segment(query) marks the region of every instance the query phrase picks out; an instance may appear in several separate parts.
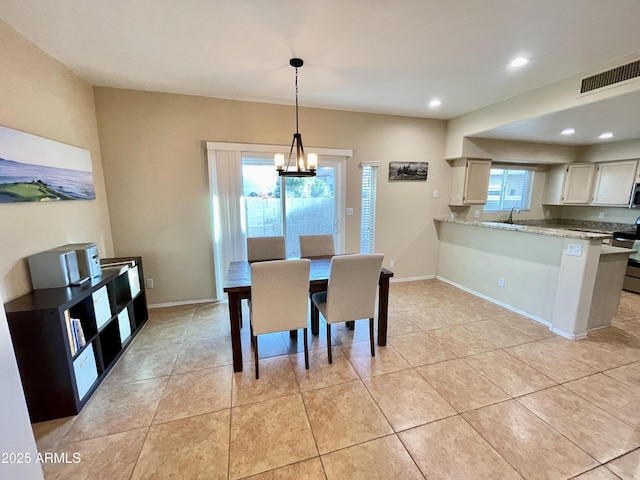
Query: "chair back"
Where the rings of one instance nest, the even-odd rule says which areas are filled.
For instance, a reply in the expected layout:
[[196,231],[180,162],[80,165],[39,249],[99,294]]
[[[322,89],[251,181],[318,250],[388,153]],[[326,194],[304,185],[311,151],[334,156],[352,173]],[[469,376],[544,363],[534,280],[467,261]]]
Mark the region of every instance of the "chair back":
[[303,235],[299,236],[300,252],[300,257],[304,258],[326,256],[331,256],[335,255],[334,239],[332,234],[316,234],[314,235]]
[[327,301],[326,310],[328,322],[334,323],[374,317],[377,288],[380,276],[380,272],[384,255],[376,253],[372,254],[358,254],[334,256],[331,262],[327,294]]
[[272,237],[253,237],[247,238],[247,258],[249,262],[257,261],[280,260],[286,258],[285,241],[284,236],[276,236]]
[[306,328],[308,323],[308,298],[310,275],[310,260],[305,259],[297,260],[283,260],[251,263],[251,320],[254,335],[267,333]]

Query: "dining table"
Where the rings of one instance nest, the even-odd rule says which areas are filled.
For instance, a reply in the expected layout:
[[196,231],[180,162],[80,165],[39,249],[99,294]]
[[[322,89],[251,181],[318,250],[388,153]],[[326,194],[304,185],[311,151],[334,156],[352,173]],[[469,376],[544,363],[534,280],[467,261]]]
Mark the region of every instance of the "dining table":
[[[234,372],[241,372],[243,368],[241,341],[242,313],[242,299],[251,299],[251,263],[247,261],[230,261],[223,289],[228,294],[228,302]],[[381,268],[379,280],[378,299],[378,346],[385,346],[387,341],[387,330],[389,287],[390,278],[395,274],[386,268]],[[310,294],[327,290],[332,256],[311,257],[309,288]],[[313,335],[319,335],[319,314],[317,309],[311,308],[311,329]],[[286,292],[282,294],[286,297]]]

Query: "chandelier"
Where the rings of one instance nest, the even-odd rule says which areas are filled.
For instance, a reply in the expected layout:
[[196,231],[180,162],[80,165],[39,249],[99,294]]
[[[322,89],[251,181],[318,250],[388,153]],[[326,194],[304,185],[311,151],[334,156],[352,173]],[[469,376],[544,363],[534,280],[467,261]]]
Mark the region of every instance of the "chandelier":
[[[318,163],[317,155],[313,153],[305,154],[301,136],[298,127],[298,68],[303,67],[303,60],[298,58],[292,58],[289,62],[291,66],[295,68],[295,94],[296,132],[294,133],[288,160],[285,167],[284,154],[276,154],[274,158],[275,166],[280,176],[304,177],[309,176],[315,176]],[[295,160],[295,165],[291,165],[294,146],[296,151]]]

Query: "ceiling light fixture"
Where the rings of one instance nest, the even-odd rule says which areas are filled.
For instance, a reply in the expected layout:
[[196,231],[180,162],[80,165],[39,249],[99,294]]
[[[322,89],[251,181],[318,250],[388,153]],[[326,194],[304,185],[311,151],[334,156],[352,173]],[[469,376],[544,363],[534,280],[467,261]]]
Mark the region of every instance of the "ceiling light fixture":
[[575,134],[575,129],[571,128],[566,128],[560,132],[562,136],[563,135],[571,135]]
[[514,58],[510,63],[510,67],[517,68],[526,65],[530,60],[529,58],[521,56]]
[[[296,132],[294,133],[288,160],[286,167],[284,161],[284,154],[276,154],[274,158],[275,166],[280,176],[304,177],[309,176],[315,176],[318,163],[317,155],[313,153],[305,154],[301,136],[298,127],[298,68],[302,67],[304,63],[302,59],[296,58],[292,58],[289,62],[291,66],[295,68],[295,92]],[[296,149],[295,165],[293,169],[290,169],[294,145]]]
[[435,108],[440,106],[442,103],[442,101],[438,99],[434,99],[430,101],[429,105],[431,108]]
[[599,139],[608,139],[613,137],[614,136],[612,132],[605,132],[598,136]]

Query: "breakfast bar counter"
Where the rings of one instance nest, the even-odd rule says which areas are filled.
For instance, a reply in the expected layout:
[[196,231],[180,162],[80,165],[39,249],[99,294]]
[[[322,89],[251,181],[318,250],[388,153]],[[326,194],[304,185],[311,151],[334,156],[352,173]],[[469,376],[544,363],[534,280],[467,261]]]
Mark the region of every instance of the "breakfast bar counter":
[[584,229],[572,228],[568,226],[564,228],[548,225],[549,226],[528,225],[517,223],[495,222],[483,222],[453,219],[449,217],[439,217],[433,219],[438,222],[452,223],[486,228],[542,235],[577,239],[582,240],[600,239],[601,241],[611,237],[611,234],[588,231]]
[[444,280],[546,325],[556,333],[570,339],[585,338],[588,330],[608,326],[618,306],[629,250],[602,244],[612,234],[554,228],[543,226],[461,220],[447,218],[435,218],[439,242],[437,276]]

